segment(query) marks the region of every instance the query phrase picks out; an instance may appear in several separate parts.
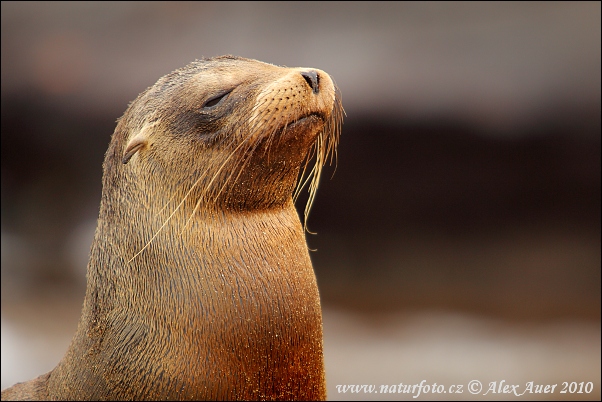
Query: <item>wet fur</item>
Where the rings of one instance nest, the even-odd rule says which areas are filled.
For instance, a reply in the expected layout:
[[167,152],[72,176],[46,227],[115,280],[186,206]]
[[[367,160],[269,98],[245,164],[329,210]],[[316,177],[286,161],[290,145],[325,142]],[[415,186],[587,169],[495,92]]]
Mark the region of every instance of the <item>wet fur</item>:
[[[335,153],[343,111],[334,85],[323,84],[331,93],[312,99],[304,81],[290,72],[295,70],[228,56],[197,61],[164,77],[134,100],[118,123],[105,158],[100,213],[89,262],[86,295],[78,329],[65,356],[54,370],[33,380],[16,385],[2,392],[2,399],[147,399],[324,399],[326,395],[322,350],[322,324],[318,290],[305,242],[304,231],[291,198],[309,180],[311,193],[305,211],[306,221],[324,162]],[[221,105],[221,117],[213,120],[203,115],[208,98],[228,89],[232,90]],[[319,114],[297,124],[299,118],[312,113]],[[282,78],[282,85],[273,83]]]

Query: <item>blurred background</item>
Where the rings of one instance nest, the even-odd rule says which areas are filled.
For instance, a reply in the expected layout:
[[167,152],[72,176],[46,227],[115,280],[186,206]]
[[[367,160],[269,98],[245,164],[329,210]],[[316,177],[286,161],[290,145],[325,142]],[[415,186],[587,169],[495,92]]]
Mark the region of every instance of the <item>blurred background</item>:
[[[514,383],[559,384],[554,394],[514,396],[490,394],[475,399],[600,399],[601,195],[601,2],[469,3],[310,3],[50,2],[1,2],[1,208],[2,388],[52,370],[64,353],[76,328],[85,290],[85,270],[101,197],[101,163],[117,120],[131,101],[161,76],[198,58],[234,54],[280,65],[317,67],[331,74],[341,90],[346,114],[336,167],[325,171],[309,221],[308,242],[322,297],[329,399],[413,399],[411,394],[339,393],[335,385],[368,384],[464,384],[464,394],[421,394],[422,399],[469,399],[466,384],[472,380]],[[593,382],[592,393],[559,394],[564,382]]]

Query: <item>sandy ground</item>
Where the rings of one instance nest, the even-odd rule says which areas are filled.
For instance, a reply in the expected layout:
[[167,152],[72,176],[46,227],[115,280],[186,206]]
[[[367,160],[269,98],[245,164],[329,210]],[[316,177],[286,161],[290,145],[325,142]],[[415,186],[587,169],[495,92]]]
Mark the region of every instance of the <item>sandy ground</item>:
[[[325,354],[329,400],[384,400],[545,399],[600,399],[601,336],[599,323],[586,322],[552,321],[541,323],[512,323],[481,317],[450,312],[423,311],[410,314],[361,315],[325,306],[324,310]],[[53,368],[65,351],[75,330],[82,300],[79,295],[57,295],[41,299],[34,303],[3,303],[1,325],[2,389],[16,382],[32,378]],[[497,387],[501,381],[510,385],[518,385],[517,392],[522,394],[530,380],[536,385],[557,385],[554,393],[521,395],[486,393],[494,380]],[[380,393],[382,384],[399,390],[399,384],[412,385],[422,383],[422,393]],[[589,393],[560,393],[565,383],[592,382],[593,391]],[[343,391],[348,385],[375,385],[374,393]],[[469,383],[474,380],[479,381],[483,387],[480,393],[473,395],[468,390]],[[440,393],[426,392],[426,385],[432,387],[435,383]],[[455,391],[463,393],[448,393],[451,385]]]

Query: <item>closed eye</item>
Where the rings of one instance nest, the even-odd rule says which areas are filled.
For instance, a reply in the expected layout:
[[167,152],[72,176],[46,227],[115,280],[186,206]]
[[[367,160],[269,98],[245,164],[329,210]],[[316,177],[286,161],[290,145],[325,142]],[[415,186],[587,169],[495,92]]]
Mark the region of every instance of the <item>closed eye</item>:
[[214,106],[220,103],[223,99],[227,97],[227,95],[232,91],[228,91],[228,92],[223,93],[209,99],[203,106],[203,108],[209,108]]

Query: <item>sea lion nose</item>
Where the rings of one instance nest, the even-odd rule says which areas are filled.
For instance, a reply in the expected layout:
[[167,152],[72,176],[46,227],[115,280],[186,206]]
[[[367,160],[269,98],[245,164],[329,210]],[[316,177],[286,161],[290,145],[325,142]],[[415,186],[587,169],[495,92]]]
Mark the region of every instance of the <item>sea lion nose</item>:
[[305,71],[300,73],[308,84],[312,89],[313,93],[317,94],[319,91],[319,78],[320,78],[317,72],[312,70],[308,71]]

